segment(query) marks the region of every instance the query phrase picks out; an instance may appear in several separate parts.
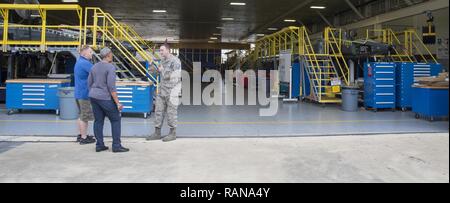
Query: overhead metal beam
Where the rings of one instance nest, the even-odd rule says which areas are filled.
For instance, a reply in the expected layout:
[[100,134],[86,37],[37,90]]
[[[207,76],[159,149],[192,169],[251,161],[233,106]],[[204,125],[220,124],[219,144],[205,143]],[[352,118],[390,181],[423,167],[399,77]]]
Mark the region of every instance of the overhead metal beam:
[[354,12],[358,15],[360,19],[364,19],[365,18],[362,14],[355,6],[350,0],[345,0],[346,2]]
[[179,43],[175,43],[171,44],[171,47],[180,49],[181,48],[203,49],[223,49],[242,50],[249,50],[250,48],[250,44],[236,43],[203,43],[185,42],[181,42]]
[[334,27],[332,23],[330,23],[330,22],[320,11],[316,11],[317,13],[328,26],[333,27]]
[[370,26],[387,22],[395,20],[413,16],[422,14],[426,11],[433,11],[443,9],[449,7],[449,0],[430,0],[425,2],[401,9],[383,14],[376,16],[354,23],[343,26],[344,28],[349,29],[355,29]]
[[40,9],[47,10],[80,10],[82,9],[81,6],[80,6],[76,4],[0,4],[0,8],[15,10],[42,10]]
[[290,15],[295,12],[305,7],[314,2],[314,0],[307,0],[300,3],[296,6],[283,14],[268,22],[264,24],[257,27],[249,32],[245,35],[240,38],[240,40],[246,39],[247,38],[251,35],[274,24],[283,20]]
[[[345,25],[340,27],[348,30],[362,28],[375,25],[384,23],[404,18],[422,14],[426,11],[434,11],[442,9],[449,8],[449,0],[431,0],[422,3],[416,4],[412,6],[404,8],[394,11],[383,14],[378,15],[358,22]],[[323,36],[323,32],[319,32],[309,36],[315,39]]]

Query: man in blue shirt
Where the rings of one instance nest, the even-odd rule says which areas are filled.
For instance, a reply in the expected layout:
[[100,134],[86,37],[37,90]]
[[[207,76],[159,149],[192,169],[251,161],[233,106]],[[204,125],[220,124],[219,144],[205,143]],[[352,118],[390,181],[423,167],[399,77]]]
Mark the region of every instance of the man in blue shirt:
[[80,56],[77,60],[74,70],[75,82],[75,97],[79,109],[80,115],[78,122],[78,125],[80,133],[77,138],[77,140],[81,145],[95,143],[96,141],[93,136],[88,136],[88,127],[89,121],[93,121],[94,119],[92,108],[89,98],[88,79],[89,74],[93,66],[92,62],[93,50],[88,46],[83,46],[80,50]]

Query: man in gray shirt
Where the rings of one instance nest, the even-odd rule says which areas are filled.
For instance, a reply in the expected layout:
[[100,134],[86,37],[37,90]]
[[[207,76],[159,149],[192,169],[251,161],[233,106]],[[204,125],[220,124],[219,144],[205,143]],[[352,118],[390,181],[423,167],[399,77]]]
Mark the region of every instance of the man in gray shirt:
[[107,151],[109,148],[105,146],[103,139],[103,130],[105,117],[108,117],[111,123],[113,141],[112,150],[114,153],[127,152],[130,150],[121,146],[121,117],[120,112],[123,108],[118,99],[116,87],[116,68],[111,64],[113,60],[113,53],[108,47],[101,50],[100,54],[102,61],[94,65],[89,75],[88,79],[89,95],[91,102],[95,120],[94,123],[94,133],[97,140],[96,147],[96,152]]

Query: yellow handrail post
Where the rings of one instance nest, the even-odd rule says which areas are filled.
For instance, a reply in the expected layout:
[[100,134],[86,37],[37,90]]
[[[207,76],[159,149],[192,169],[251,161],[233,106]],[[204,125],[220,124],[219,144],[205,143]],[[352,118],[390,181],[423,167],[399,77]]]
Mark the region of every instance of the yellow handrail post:
[[78,11],[79,23],[79,49],[80,49],[82,45],[83,29],[83,9],[79,9]]
[[87,38],[88,20],[87,22],[88,18],[88,8],[85,8],[84,17],[84,42],[84,43],[82,44],[87,45]]
[[8,33],[9,27],[8,29],[9,23],[9,9],[2,9],[2,15],[4,20],[3,27],[3,40],[2,44],[3,52],[7,52],[7,48],[8,44],[7,45],[8,39]]
[[43,54],[46,50],[46,34],[47,16],[47,11],[43,9],[39,9],[39,11],[42,21],[41,36],[41,40],[40,49]]
[[93,42],[93,48],[96,49],[97,49],[97,29],[98,17],[97,12],[98,11],[94,10],[93,28],[92,30]]
[[[103,28],[101,28],[105,30],[109,28],[107,27],[108,25],[105,18],[103,18],[103,23],[102,21],[103,25]],[[102,38],[102,47],[105,47],[105,36],[103,33]]]

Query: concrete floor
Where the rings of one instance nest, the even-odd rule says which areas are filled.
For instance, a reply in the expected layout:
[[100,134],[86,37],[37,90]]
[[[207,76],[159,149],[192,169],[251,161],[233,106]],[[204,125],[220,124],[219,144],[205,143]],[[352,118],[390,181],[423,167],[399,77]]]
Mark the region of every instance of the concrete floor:
[[198,139],[184,138],[171,143],[145,142],[139,138],[124,138],[124,144],[132,149],[128,154],[114,154],[110,152],[94,153],[94,145],[82,146],[72,142],[73,138],[55,137],[38,137],[0,136],[0,182],[204,182],[208,183],[223,182],[372,182],[449,182],[449,135],[445,134],[413,134],[391,135],[278,138],[260,138]]
[[[178,135],[185,138],[212,137],[218,138],[235,137],[267,137],[318,136],[360,134],[411,133],[449,133],[449,122],[430,122],[422,120],[415,120],[413,112],[392,112],[388,111],[375,113],[361,109],[359,112],[343,112],[336,106],[331,105],[324,108],[317,104],[305,103],[284,103],[279,106],[279,113],[272,117],[258,117],[259,106],[181,106],[179,112],[179,122]],[[4,105],[0,105],[0,136],[14,135],[21,136],[73,136],[77,134],[76,121],[62,121],[52,112],[27,111],[9,116],[5,112]],[[124,137],[132,136],[136,137],[148,136],[153,130],[153,115],[148,119],[144,119],[139,115],[125,115],[123,119],[122,130]],[[105,134],[110,136],[109,123],[105,127]],[[167,134],[167,126],[162,132]]]

